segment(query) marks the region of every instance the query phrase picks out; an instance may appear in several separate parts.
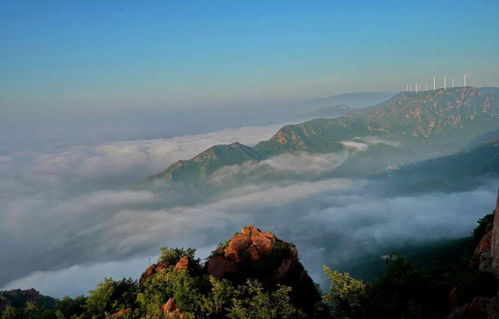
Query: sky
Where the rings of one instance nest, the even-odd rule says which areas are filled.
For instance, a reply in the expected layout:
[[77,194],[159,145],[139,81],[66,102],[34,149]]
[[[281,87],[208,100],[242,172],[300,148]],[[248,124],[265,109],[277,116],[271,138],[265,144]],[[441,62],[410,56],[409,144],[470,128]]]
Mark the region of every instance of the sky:
[[485,86],[499,86],[499,43],[497,39],[499,2],[483,0],[442,1],[308,1],[232,1],[208,0],[190,1],[152,0],[148,1],[114,0],[61,1],[3,0],[0,4],[0,111],[28,113],[38,110],[77,110],[170,109],[251,106],[305,99],[346,92],[363,91],[397,92],[409,81],[429,82],[433,75],[454,77],[459,85],[464,71],[470,72],[470,80]]
[[317,263],[323,243],[313,236],[327,234],[334,244],[324,262],[348,259],[393,243],[454,238],[468,235],[476,222],[494,204],[496,186],[487,185],[459,194],[433,194],[380,198],[371,191],[377,187],[366,181],[335,179],[308,181],[311,176],[328,173],[352,155],[366,151],[375,141],[344,141],[352,150],[336,154],[285,155],[262,162],[263,167],[284,175],[295,172],[289,179],[259,180],[258,165],[245,164],[221,170],[213,177],[220,183],[248,175],[254,177],[247,183],[208,199],[191,192],[136,189],[137,182],[181,159],[187,159],[213,145],[240,142],[251,146],[272,136],[279,128],[307,110],[292,103],[349,92],[399,92],[409,82],[429,83],[432,76],[455,78],[459,86],[464,71],[482,86],[499,86],[499,44],[497,40],[499,1],[464,0],[456,1],[347,1],[329,0],[245,1],[95,0],[76,1],[2,0],[0,4],[0,243],[0,289],[34,287],[57,297],[85,293],[104,277],[138,276],[163,245],[201,248],[205,257],[218,243],[243,226],[254,223],[298,245],[305,265],[318,280],[323,259]]

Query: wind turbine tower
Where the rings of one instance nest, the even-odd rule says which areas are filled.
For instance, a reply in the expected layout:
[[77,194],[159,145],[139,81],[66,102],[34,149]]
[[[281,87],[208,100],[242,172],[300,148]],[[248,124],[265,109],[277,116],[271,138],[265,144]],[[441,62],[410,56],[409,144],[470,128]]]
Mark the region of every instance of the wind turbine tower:
[[445,75],[444,77],[444,89],[445,91],[447,84],[447,80]]
[[451,82],[451,87],[454,88],[454,80],[452,77]]
[[467,74],[465,71],[463,81],[464,87],[468,86],[467,85]]
[[437,78],[433,77],[433,90],[436,90],[436,79]]

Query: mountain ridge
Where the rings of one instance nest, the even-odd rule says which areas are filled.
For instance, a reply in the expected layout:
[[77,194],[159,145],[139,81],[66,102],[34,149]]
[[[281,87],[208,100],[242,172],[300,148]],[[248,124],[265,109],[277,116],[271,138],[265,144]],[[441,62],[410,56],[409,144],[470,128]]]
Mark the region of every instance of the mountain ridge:
[[[402,92],[382,103],[369,108],[362,112],[346,115],[332,119],[320,118],[297,124],[286,125],[277,131],[269,140],[261,142],[252,147],[234,143],[228,146],[219,145],[211,147],[190,160],[177,162],[165,170],[150,177],[149,180],[163,179],[169,181],[173,180],[185,182],[199,181],[223,166],[241,164],[247,161],[259,161],[285,153],[333,153],[346,149],[341,142],[358,137],[373,136],[396,140],[401,143],[401,149],[411,149],[410,153],[401,157],[402,161],[423,159],[429,157],[431,153],[439,152],[443,154],[455,152],[475,138],[499,127],[499,88],[488,88],[484,90],[468,87],[445,89],[415,93]],[[380,163],[380,170],[385,164]]]

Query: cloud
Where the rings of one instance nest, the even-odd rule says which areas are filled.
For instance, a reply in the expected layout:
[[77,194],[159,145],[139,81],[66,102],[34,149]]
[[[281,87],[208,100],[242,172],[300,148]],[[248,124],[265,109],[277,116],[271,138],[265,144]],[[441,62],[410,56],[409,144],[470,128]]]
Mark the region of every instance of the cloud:
[[259,162],[249,161],[239,165],[233,165],[225,166],[214,172],[210,178],[212,183],[218,186],[241,180],[250,181],[267,177],[271,179],[299,178],[299,179],[315,177],[316,178],[325,173],[331,172],[342,164],[353,155],[366,151],[371,145],[384,144],[391,145],[397,147],[398,143],[371,136],[365,137],[357,137],[352,140],[339,142],[346,148],[342,150],[334,153],[309,153],[305,152],[295,153],[285,153]]
[[127,256],[132,251],[124,246],[114,252],[112,246],[114,242],[111,237],[109,245],[102,241],[103,235],[95,232],[105,228],[107,221],[122,210],[134,210],[140,208],[147,211],[171,206],[161,194],[156,195],[150,192],[128,190],[138,181],[150,174],[166,167],[178,159],[188,158],[216,143],[229,143],[239,140],[251,145],[274,134],[276,126],[261,127],[244,127],[203,134],[176,137],[168,139],[140,140],[106,143],[99,145],[70,147],[56,153],[20,152],[0,157],[0,239],[5,245],[0,246],[0,284],[27,271],[55,269],[78,263]]
[[[485,190],[456,194],[428,194],[418,197],[377,198],[372,191],[380,186],[369,181],[332,178],[317,180],[307,178],[332,171],[351,154],[365,150],[374,143],[390,143],[382,140],[359,138],[345,142],[346,151],[330,154],[285,154],[257,163],[251,162],[224,168],[213,176],[221,183],[242,175],[255,177],[202,201],[180,201],[176,194],[182,190],[140,190],[132,186],[137,180],[181,158],[188,158],[214,144],[239,140],[249,145],[271,136],[274,131],[274,127],[243,128],[207,134],[163,139],[106,143],[101,145],[73,147],[53,154],[19,153],[0,157],[0,256],[0,286],[7,288],[32,286],[55,296],[83,294],[104,277],[139,276],[147,259],[156,255],[161,245],[202,248],[204,256],[221,241],[230,237],[233,232],[250,223],[276,233],[279,237],[297,244],[303,261],[319,281],[321,271],[313,267],[325,263],[343,262],[391,244],[459,237],[468,234],[477,218],[485,214],[494,201],[494,193]],[[326,243],[325,254],[319,253]],[[186,197],[196,197],[192,192]]]
[[[406,244],[456,238],[468,235],[474,226],[476,220],[488,212],[493,205],[495,193],[484,189],[456,194],[431,194],[415,197],[378,198],[366,191],[375,185],[366,182],[333,179],[318,182],[304,182],[282,186],[276,185],[248,185],[232,191],[216,201],[201,205],[174,207],[170,209],[121,209],[94,228],[87,228],[77,236],[77,241],[87,243],[82,247],[78,247],[80,253],[92,248],[97,259],[91,263],[83,262],[57,270],[36,272],[7,284],[6,288],[36,286],[43,292],[58,296],[66,294],[76,295],[86,292],[90,286],[89,281],[98,282],[105,276],[117,278],[124,276],[138,277],[145,268],[147,256],[154,256],[161,245],[203,247],[203,257],[220,241],[229,238],[234,231],[249,223],[274,232],[283,239],[297,244],[302,260],[318,282],[324,280],[319,268],[325,262],[334,267],[366,254],[375,253],[381,248],[402,247]],[[61,284],[80,276],[85,283],[78,283],[77,288],[67,289]],[[124,258],[118,255],[141,256]],[[324,241],[332,241],[324,248]],[[111,260],[98,261],[111,256]]]

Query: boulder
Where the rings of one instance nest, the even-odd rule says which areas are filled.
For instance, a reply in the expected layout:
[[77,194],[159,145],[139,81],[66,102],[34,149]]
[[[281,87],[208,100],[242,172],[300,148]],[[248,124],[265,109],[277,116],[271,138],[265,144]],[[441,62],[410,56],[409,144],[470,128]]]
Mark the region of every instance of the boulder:
[[151,265],[144,271],[139,280],[139,285],[143,285],[148,279],[157,273],[161,273],[166,271],[170,265],[169,264],[168,262],[161,261],[159,262]]
[[226,245],[217,248],[207,262],[205,268],[205,277],[213,276],[219,279],[228,279],[234,282],[243,282],[249,279],[257,279],[269,286],[285,285],[292,288],[292,297],[295,303],[303,308],[313,307],[316,302],[320,300],[320,295],[313,281],[299,261],[297,249],[294,245],[283,241],[270,232],[263,232],[252,225],[243,228],[228,241]]

